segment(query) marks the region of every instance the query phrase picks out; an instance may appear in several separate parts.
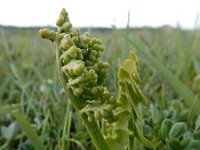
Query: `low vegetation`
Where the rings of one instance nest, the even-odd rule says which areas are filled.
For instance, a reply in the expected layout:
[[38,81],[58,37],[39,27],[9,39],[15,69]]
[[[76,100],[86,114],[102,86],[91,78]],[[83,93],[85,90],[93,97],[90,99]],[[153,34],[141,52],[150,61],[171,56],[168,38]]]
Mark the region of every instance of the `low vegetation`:
[[[38,34],[38,29],[24,29],[0,27],[0,83],[0,126],[1,130],[0,139],[0,149],[20,149],[25,150],[34,149],[56,149],[60,150],[71,149],[130,149],[200,149],[200,143],[200,103],[198,98],[200,90],[199,84],[200,80],[200,64],[199,41],[200,35],[198,30],[182,30],[178,28],[164,27],[155,29],[147,28],[132,29],[128,27],[124,29],[84,29],[79,30],[72,27],[66,12],[63,9],[57,22],[58,32],[45,29],[40,31],[41,35],[51,41],[42,40]],[[55,42],[57,57],[57,67],[55,59],[55,49],[51,42]],[[61,77],[63,85],[61,85],[59,77]],[[135,50],[129,52],[129,48]]]

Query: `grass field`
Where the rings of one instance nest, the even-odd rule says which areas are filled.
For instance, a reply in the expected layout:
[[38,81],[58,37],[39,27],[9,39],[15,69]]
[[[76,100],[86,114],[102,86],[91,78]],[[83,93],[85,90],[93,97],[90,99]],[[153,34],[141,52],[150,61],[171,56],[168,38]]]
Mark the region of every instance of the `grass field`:
[[[27,135],[27,131],[37,133],[37,134],[48,150],[80,149],[85,150],[94,149],[88,134],[71,106],[59,80],[56,67],[55,53],[55,49],[51,43],[41,38],[38,33],[39,28],[26,28],[0,27],[0,129],[0,150],[26,150],[35,149]],[[103,55],[104,60],[108,61],[110,65],[108,76],[106,83],[114,94],[118,96],[117,72],[124,59],[128,57],[128,50],[133,49],[139,57],[140,66],[139,70],[142,80],[141,88],[144,94],[151,102],[149,109],[152,118],[144,115],[147,125],[150,119],[155,128],[159,128],[166,110],[170,113],[167,118],[171,118],[176,122],[186,122],[188,131],[200,133],[200,121],[199,112],[194,105],[191,95],[198,99],[200,91],[200,79],[193,80],[200,74],[200,31],[196,29],[192,30],[183,30],[166,26],[160,28],[148,28],[148,27],[132,29],[101,28],[87,29],[81,29],[81,32],[90,31],[92,36],[102,39],[106,47],[106,50]],[[17,112],[18,108],[22,113],[32,128],[26,130],[21,124]],[[169,73],[164,71],[157,64],[157,62],[161,63],[175,76],[165,76]],[[145,136],[150,139],[152,138],[148,127]],[[142,54],[145,52],[152,54],[153,58]],[[193,140],[200,141],[200,135],[195,139],[193,135]],[[143,147],[138,145],[137,149],[146,149]],[[183,83],[187,88],[183,87]],[[197,143],[197,150],[199,145]]]

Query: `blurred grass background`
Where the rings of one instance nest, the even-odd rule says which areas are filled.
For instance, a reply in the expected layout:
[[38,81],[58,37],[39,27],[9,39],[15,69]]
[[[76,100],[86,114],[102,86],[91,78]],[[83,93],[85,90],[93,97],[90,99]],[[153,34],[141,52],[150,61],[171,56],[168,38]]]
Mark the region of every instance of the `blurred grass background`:
[[[40,38],[38,32],[39,28],[26,28],[4,27],[0,26],[0,108],[7,105],[15,104],[19,104],[20,109],[34,130],[40,137],[43,143],[47,145],[47,149],[66,149],[70,147],[70,149],[93,149],[89,137],[78,118],[71,107],[66,94],[65,94],[58,77],[56,68],[55,49],[51,42]],[[200,74],[200,32],[198,29],[188,30],[183,30],[179,27],[175,28],[164,26],[159,28],[129,28],[125,29],[109,28],[82,28],[81,32],[89,31],[93,37],[101,38],[106,46],[106,50],[103,55],[104,60],[110,62],[110,67],[106,83],[114,94],[118,96],[117,72],[119,67],[125,58],[127,58],[129,49],[133,49],[139,57],[140,66],[139,67],[139,73],[143,81],[141,88],[145,96],[154,103],[162,103],[163,100],[170,101],[178,99],[182,102],[182,99],[168,83],[160,76],[156,73],[154,68],[145,57],[138,52],[136,48],[127,41],[127,36],[143,49],[147,50],[159,61],[166,67],[190,89],[197,97],[200,92],[199,86],[195,86],[194,78]],[[11,149],[26,150],[33,149],[33,146],[23,131],[21,130],[12,113],[0,113],[0,150],[7,149]]]

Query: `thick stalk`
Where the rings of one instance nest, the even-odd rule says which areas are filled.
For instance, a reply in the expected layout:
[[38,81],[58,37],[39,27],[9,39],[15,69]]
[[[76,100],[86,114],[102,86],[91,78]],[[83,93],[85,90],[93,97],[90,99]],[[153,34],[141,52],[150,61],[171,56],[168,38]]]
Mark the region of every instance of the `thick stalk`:
[[98,127],[96,122],[89,122],[86,114],[82,114],[80,115],[82,120],[83,120],[85,126],[92,140],[92,141],[94,144],[97,150],[110,150],[104,138],[103,137],[103,136],[99,127]]
[[[129,136],[129,141],[128,150],[133,150],[134,140],[134,138],[132,134],[130,135]],[[132,120],[133,119],[129,120],[129,129],[133,132],[134,131],[133,127],[133,123]]]
[[[133,108],[131,106],[130,111],[131,111],[130,116],[131,117],[129,121],[129,129],[131,132],[136,131],[134,129],[134,125],[135,121],[134,117],[133,113],[134,114]],[[134,135],[129,135],[129,143],[128,150],[133,150],[134,148]],[[131,105],[129,101],[130,107]]]

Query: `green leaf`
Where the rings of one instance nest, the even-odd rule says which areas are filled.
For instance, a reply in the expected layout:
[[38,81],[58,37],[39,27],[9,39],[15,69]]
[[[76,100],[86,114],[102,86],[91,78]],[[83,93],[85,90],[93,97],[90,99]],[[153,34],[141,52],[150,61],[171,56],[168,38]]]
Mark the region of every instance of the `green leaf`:
[[193,138],[196,140],[200,140],[200,131],[198,131],[193,134]]
[[178,115],[177,120],[180,122],[187,122],[189,117],[190,117],[191,113],[192,112],[187,109],[184,110],[184,109],[178,114],[177,112]]
[[135,62],[136,65],[138,65],[138,59],[135,53],[133,53],[130,49],[129,54],[129,58],[134,62]]
[[199,150],[200,148],[200,140],[192,140],[187,150]]
[[127,82],[125,82],[125,86],[127,94],[127,96],[131,99],[129,100],[133,102],[131,103],[134,103],[138,105],[139,103],[143,103],[145,105],[149,104],[148,103],[147,99],[146,98],[142,93],[138,86],[136,84],[132,84],[132,85]]
[[132,77],[134,79],[138,82],[140,83],[141,81],[140,77],[137,71],[137,67],[135,62],[131,61],[130,59],[126,59],[124,62],[123,66],[126,70],[126,71],[130,72],[129,73]]
[[129,133],[129,132],[127,128],[128,124],[128,121],[127,116],[130,114],[126,111],[122,112],[121,112],[116,115],[117,119],[117,121],[113,127],[113,133],[114,133],[112,137],[107,138],[106,141],[108,144],[109,145],[110,149],[117,150],[125,150],[126,146],[128,145]]
[[185,131],[186,133],[187,128],[185,124],[186,123],[180,122],[176,123],[172,126],[172,127],[169,133],[169,137],[172,138],[179,138],[184,135]]
[[179,140],[174,138],[175,139],[170,139],[168,145],[169,143],[170,148],[173,150],[177,150],[181,149],[180,142]]
[[156,109],[156,106],[151,104],[150,107],[150,111],[153,122],[156,124],[160,123],[163,118],[162,113],[157,107]]
[[118,77],[121,82],[123,82],[127,81],[129,84],[133,84],[134,82],[130,75],[128,71],[121,67],[119,68]]
[[125,148],[128,144],[128,133],[125,131],[121,129],[117,129],[119,130],[114,130],[121,136],[116,138],[118,139],[114,138],[107,138],[106,141],[108,145],[111,150],[125,150]]
[[173,124],[172,120],[168,119],[164,119],[166,120],[162,120],[164,121],[162,122],[160,131],[161,133],[161,137],[164,141],[165,140],[169,137],[169,132]]
[[2,126],[1,128],[1,132],[4,138],[5,137],[7,139],[12,139],[16,137],[16,136],[19,132],[19,124],[16,122],[11,123],[8,127]]
[[148,104],[148,102],[144,95],[143,95],[141,91],[133,79],[132,77],[131,79],[130,73],[126,70],[124,68],[120,68],[118,73],[118,77],[120,81],[119,82],[121,89],[122,94],[126,95],[126,97],[128,97],[131,101],[131,102],[134,106],[135,104],[137,105],[138,103],[142,103],[146,105]]
[[35,131],[34,131],[29,123],[24,116],[20,111],[16,111],[12,112],[15,118],[21,127],[21,128],[25,133],[28,138],[29,138],[32,143],[34,148],[37,150],[45,150],[45,148],[43,144],[38,136]]
[[180,143],[181,149],[186,149],[189,145],[191,141],[191,138],[184,138]]
[[156,70],[158,74],[164,78],[174,89],[184,100],[187,105],[194,110],[194,112],[198,113],[199,115],[200,111],[200,101],[199,99],[195,100],[195,96],[192,91],[179,80],[171,71],[167,68],[158,60],[148,51],[144,49],[143,49],[130,39],[131,38],[126,37],[130,44],[136,48],[137,52],[141,53],[141,55],[149,62],[149,66],[150,64]]

